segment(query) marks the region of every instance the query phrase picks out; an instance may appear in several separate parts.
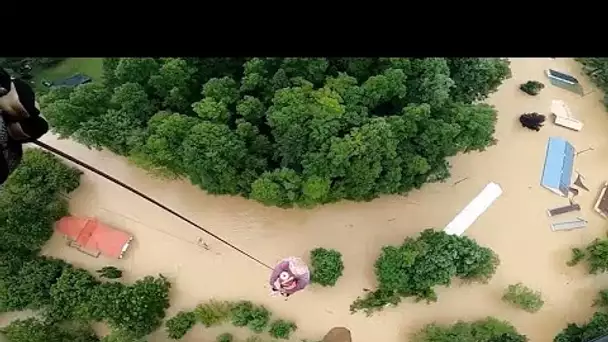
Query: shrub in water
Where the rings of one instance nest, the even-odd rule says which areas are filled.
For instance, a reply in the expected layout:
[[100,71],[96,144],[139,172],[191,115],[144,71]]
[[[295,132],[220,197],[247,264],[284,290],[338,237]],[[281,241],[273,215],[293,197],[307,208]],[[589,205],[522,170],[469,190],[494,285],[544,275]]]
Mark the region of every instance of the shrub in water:
[[226,321],[231,317],[231,308],[230,303],[224,301],[212,300],[207,301],[207,302],[199,304],[194,311],[197,319],[200,322],[206,327],[210,327],[220,325]]
[[249,322],[251,317],[251,312],[253,309],[253,303],[249,301],[240,301],[233,306],[231,310],[231,320],[233,325],[240,327],[246,326]]
[[608,307],[608,290],[601,290],[598,295],[598,296],[594,301],[593,306],[597,307],[604,308]]
[[234,341],[234,337],[232,334],[228,333],[224,333],[222,334],[217,336],[216,341],[219,342],[232,342]]
[[271,313],[263,306],[258,306],[249,301],[239,301],[231,308],[231,318],[233,325],[240,327],[247,326],[253,331],[257,333],[263,332],[267,326],[270,319]]
[[528,341],[526,336],[519,334],[511,324],[505,321],[501,321],[492,317],[487,317],[486,319],[470,322],[458,322],[452,325],[441,325],[433,323],[425,326],[411,338],[411,342],[437,342],[441,341],[468,342],[524,342]]
[[311,277],[311,281],[319,284],[323,286],[334,286],[339,277],[342,275],[344,267],[343,265],[341,253],[333,249],[317,248],[312,250],[310,254],[312,271]]
[[252,331],[256,333],[260,333],[264,331],[268,325],[270,318],[271,314],[269,310],[268,310],[263,306],[254,306],[250,313],[249,321],[247,325]]
[[587,261],[589,269],[589,273],[593,274],[602,273],[608,271],[608,240],[606,239],[602,240],[598,239],[594,239],[586,248]]
[[546,119],[547,118],[543,115],[542,115],[535,112],[530,113],[528,113],[522,114],[519,118],[519,120],[523,127],[539,132],[541,127],[542,129],[543,124]]
[[535,96],[544,88],[544,84],[540,82],[531,80],[525,83],[520,85],[520,90],[521,90],[530,95]]
[[567,263],[568,266],[574,266],[580,263],[585,257],[585,253],[582,249],[578,248],[572,248],[571,251],[572,255],[570,260]]
[[532,313],[536,312],[541,309],[544,303],[541,297],[541,293],[539,291],[535,291],[527,287],[521,283],[509,285],[505,291],[502,298],[505,302],[509,303],[526,311]]
[[181,311],[173,317],[166,321],[166,330],[170,339],[180,339],[193,327],[196,322],[196,317],[194,312],[189,312]]
[[394,306],[398,305],[401,301],[401,296],[394,291],[388,290],[379,289],[377,290],[368,292],[364,297],[360,297],[355,300],[350,306],[351,314],[356,312],[362,309],[368,317],[376,311],[381,311],[384,307],[389,306]]
[[285,339],[289,339],[290,336],[297,328],[296,324],[293,322],[280,319],[271,323],[269,333],[273,338]]
[[111,279],[117,279],[122,277],[122,271],[119,269],[113,266],[106,266],[102,268],[96,271],[96,272],[100,274],[101,277]]

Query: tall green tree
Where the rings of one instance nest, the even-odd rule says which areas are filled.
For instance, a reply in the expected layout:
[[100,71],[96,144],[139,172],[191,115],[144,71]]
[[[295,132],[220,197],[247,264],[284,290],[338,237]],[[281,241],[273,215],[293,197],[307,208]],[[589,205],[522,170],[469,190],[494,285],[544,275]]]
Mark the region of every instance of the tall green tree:
[[135,147],[130,153],[135,159],[140,160],[152,168],[164,168],[175,174],[183,173],[185,169],[179,151],[185,138],[188,136],[189,130],[199,122],[197,119],[176,113],[160,112],[153,116],[148,124],[147,135],[143,144]]
[[447,64],[450,70],[450,77],[455,82],[454,87],[451,92],[454,100],[466,103],[483,100],[490,94],[495,92],[505,78],[511,77],[511,72],[509,66],[510,62],[506,59],[502,58],[451,58],[447,60]]
[[100,283],[87,270],[69,267],[65,268],[57,280],[50,288],[50,307],[47,314],[55,321],[60,321],[74,319],[86,319],[88,316],[88,307],[93,291]]
[[222,194],[239,193],[242,188],[239,176],[242,170],[247,167],[243,162],[246,157],[247,148],[244,142],[226,125],[207,122],[201,122],[191,128],[182,145],[183,164],[192,182],[201,186],[208,191],[212,193]]
[[68,265],[63,261],[58,259],[39,257],[25,263],[16,276],[5,281],[6,287],[5,297],[0,299],[1,303],[0,306],[4,307],[9,310],[40,309],[48,306],[51,302],[50,290],[65,269]]
[[130,285],[124,285],[120,283],[105,283],[96,287],[91,296],[90,303],[90,314],[93,319],[107,321],[112,328],[124,331],[128,331],[136,338],[142,337],[157,329],[165,316],[165,311],[169,306],[169,294],[170,284],[162,275],[157,278],[149,276],[143,278]]

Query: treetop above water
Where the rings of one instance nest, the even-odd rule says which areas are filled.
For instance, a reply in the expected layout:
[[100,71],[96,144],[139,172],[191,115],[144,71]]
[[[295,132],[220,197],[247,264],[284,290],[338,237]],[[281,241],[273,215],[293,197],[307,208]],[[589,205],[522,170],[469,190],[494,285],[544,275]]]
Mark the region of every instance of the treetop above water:
[[104,58],[103,82],[82,85],[75,88],[54,88],[41,99],[42,110],[55,132],[64,137],[71,137],[91,147],[107,148],[116,153],[127,156],[145,168],[164,175],[185,176],[203,189],[214,194],[238,194],[269,205],[284,207],[298,205],[307,207],[340,200],[370,200],[382,194],[404,193],[425,183],[448,178],[449,168],[446,158],[462,151],[481,150],[492,144],[496,112],[491,106],[476,102],[484,99],[510,75],[509,62],[503,59],[473,58],[444,59],[364,58]]

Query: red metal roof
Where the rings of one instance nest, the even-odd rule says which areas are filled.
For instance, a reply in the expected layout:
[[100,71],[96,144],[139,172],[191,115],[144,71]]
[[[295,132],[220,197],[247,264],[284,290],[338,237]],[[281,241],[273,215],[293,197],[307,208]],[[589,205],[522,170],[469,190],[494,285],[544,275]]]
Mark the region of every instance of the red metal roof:
[[63,234],[76,243],[80,247],[87,250],[99,252],[104,255],[111,257],[118,258],[122,256],[123,251],[132,239],[131,235],[125,232],[116,229],[108,225],[102,223],[98,220],[94,218],[82,218],[67,216],[60,219],[56,226],[57,231]]

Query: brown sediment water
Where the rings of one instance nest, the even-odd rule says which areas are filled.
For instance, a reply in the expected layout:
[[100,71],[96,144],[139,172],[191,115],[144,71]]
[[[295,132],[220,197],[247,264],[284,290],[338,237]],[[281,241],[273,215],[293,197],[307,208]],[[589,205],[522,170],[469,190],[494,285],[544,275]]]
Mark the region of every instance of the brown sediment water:
[[[346,201],[309,210],[269,208],[239,197],[211,196],[184,180],[170,181],[157,179],[110,152],[90,150],[79,144],[48,135],[42,140],[106,172],[168,206],[270,265],[287,256],[305,256],[314,247],[335,248],[342,252],[345,265],[344,275],[333,288],[310,287],[286,301],[270,296],[267,285],[268,270],[164,211],[94,174],[86,171],[81,187],[70,196],[74,215],[92,215],[135,235],[134,243],[123,260],[95,259],[67,247],[63,239],[56,234],[45,248],[44,253],[63,258],[91,270],[110,263],[124,269],[127,281],[151,274],[163,273],[173,280],[171,314],[209,298],[246,299],[266,305],[277,315],[298,322],[298,336],[318,340],[335,325],[351,329],[353,341],[407,342],[409,334],[429,322],[452,323],[458,319],[475,320],[489,315],[510,321],[533,341],[548,342],[569,322],[582,322],[592,315],[591,303],[598,290],[608,287],[608,276],[587,276],[584,266],[566,267],[571,247],[580,246],[605,233],[606,223],[593,209],[599,189],[608,178],[608,116],[601,102],[602,95],[599,90],[583,97],[550,84],[543,71],[548,68],[570,73],[579,79],[587,92],[594,89],[573,60],[542,58],[538,59],[511,59],[512,75],[489,100],[499,111],[496,133],[498,143],[483,152],[452,157],[452,178],[443,183],[430,184],[406,196],[384,196],[371,202],[355,203]],[[367,288],[374,288],[373,264],[383,245],[401,243],[404,238],[430,227],[442,228],[491,181],[502,186],[503,195],[464,233],[500,254],[501,264],[490,284],[462,285],[457,281],[449,288],[438,288],[439,302],[429,305],[408,301],[368,318],[363,314],[349,314],[349,304]],[[570,204],[566,200],[539,186],[547,140],[551,135],[566,138],[579,150],[592,149],[576,157],[575,164],[590,191],[581,191],[576,199],[582,210],[549,218],[546,210]],[[518,282],[542,291],[546,304],[537,314],[531,314],[510,307],[500,300],[505,286]],[[564,100],[585,126],[579,133],[554,125],[549,110],[553,99]],[[536,111],[547,116],[545,125],[539,133],[522,128],[518,120],[519,114]],[[565,232],[551,232],[550,223],[567,220],[578,216],[590,221],[586,228]],[[216,334],[232,328],[208,329],[197,326],[182,341],[214,340]],[[534,98],[519,90],[519,84],[536,79],[547,86]],[[165,332],[161,330],[152,335],[149,341],[168,341]]]

